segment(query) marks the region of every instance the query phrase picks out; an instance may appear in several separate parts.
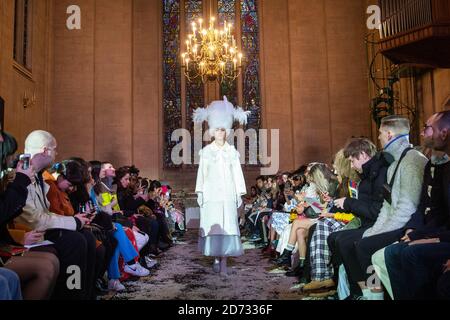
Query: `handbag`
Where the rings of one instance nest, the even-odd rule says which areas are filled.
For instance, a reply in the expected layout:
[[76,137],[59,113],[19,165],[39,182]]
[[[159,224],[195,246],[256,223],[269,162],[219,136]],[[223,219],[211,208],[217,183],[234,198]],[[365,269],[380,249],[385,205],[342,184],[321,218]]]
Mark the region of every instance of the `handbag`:
[[108,240],[108,236],[106,231],[100,226],[94,223],[89,224],[91,225],[86,226],[92,233],[97,240],[103,243],[104,242]]
[[361,226],[361,222],[360,218],[359,218],[355,216],[352,220],[345,225],[342,229],[343,230],[359,229]]
[[0,265],[4,266],[9,259],[15,256],[22,256],[25,252],[29,251],[24,247],[22,246],[10,245],[6,244],[4,245],[0,245]]
[[307,218],[311,219],[315,219],[319,217],[320,213],[316,212],[313,208],[309,207],[307,207],[304,212],[304,214]]

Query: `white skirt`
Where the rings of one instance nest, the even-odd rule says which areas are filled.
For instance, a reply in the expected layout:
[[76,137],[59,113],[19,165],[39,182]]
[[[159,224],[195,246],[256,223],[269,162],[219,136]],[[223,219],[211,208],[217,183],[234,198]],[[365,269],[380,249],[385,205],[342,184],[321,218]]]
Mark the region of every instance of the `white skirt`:
[[200,219],[200,230],[198,246],[199,250],[203,255],[207,256],[224,257],[239,256],[244,253],[240,237],[237,208],[235,203],[231,201],[223,202],[207,202],[201,210]]
[[198,247],[200,252],[205,256],[224,257],[235,257],[243,255],[244,251],[241,243],[240,236],[220,235],[211,235],[213,236],[199,237]]

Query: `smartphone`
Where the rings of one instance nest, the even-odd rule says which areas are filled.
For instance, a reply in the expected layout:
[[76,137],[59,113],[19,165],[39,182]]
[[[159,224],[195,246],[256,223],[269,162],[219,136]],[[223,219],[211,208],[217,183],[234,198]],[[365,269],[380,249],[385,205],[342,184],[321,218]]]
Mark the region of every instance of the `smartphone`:
[[31,155],[29,154],[23,154],[19,156],[19,161],[23,162],[23,168],[24,170],[28,170],[30,166]]

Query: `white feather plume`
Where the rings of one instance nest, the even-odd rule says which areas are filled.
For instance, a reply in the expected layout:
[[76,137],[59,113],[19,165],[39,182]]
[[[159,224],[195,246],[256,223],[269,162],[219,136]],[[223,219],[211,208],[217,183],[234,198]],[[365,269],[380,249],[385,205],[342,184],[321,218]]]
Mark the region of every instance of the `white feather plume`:
[[205,108],[198,108],[193,111],[193,119],[194,123],[202,123],[207,120],[208,116],[208,110]]
[[251,114],[251,111],[244,111],[241,107],[237,107],[236,109],[235,107],[234,113],[233,115],[235,120],[239,122],[242,125],[246,125],[247,123],[248,116]]

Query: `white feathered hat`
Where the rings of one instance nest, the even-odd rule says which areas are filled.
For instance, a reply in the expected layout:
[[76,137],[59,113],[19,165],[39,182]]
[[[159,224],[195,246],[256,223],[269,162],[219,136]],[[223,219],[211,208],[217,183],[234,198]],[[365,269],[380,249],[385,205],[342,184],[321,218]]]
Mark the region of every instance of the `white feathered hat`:
[[228,101],[225,95],[223,101],[214,101],[206,108],[197,108],[193,113],[193,119],[194,123],[201,123],[207,120],[211,136],[213,134],[213,130],[221,128],[228,130],[232,129],[234,121],[238,121],[242,125],[247,124],[248,115],[252,112],[248,111],[244,111],[240,106],[236,108]]

